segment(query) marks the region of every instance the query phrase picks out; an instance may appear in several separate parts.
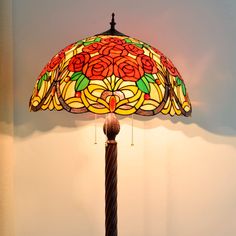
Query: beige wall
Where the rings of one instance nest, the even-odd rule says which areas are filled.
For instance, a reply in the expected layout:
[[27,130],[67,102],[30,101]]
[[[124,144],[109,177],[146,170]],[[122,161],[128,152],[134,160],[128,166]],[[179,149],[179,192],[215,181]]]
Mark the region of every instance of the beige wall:
[[[222,236],[226,235],[233,236],[236,232],[235,220],[236,216],[235,198],[236,194],[236,157],[236,137],[229,138],[212,134],[194,125],[173,124],[172,122],[155,119],[145,122],[135,120],[134,133],[134,147],[131,146],[131,119],[121,119],[121,131],[117,138],[118,142],[118,199],[119,231],[120,235],[154,236],[158,235],[171,236]],[[29,137],[22,139],[17,138],[15,142],[16,156],[15,186],[16,194],[16,231],[18,236],[32,235],[36,236],[45,235],[86,235],[90,236],[104,235],[104,136],[102,132],[103,119],[99,118],[97,123],[98,133],[98,144],[94,146],[94,124],[92,120],[77,123],[75,128],[64,128],[58,127],[48,132],[42,133],[38,132]]]
[[13,142],[13,108],[12,73],[12,19],[12,5],[11,0],[3,0],[0,4],[0,73],[0,236],[12,236],[14,231],[13,214],[13,154],[14,145]]

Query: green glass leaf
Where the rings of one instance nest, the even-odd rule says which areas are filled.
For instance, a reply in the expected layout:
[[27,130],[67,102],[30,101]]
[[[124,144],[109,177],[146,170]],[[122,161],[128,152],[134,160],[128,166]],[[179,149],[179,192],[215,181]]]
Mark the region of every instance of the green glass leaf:
[[46,81],[48,77],[48,72],[46,72],[40,79],[37,85],[38,92],[40,89],[41,89],[43,81]]
[[78,78],[82,75],[82,71],[78,72],[77,72],[72,75],[71,80],[74,81],[78,80]]
[[183,83],[181,79],[177,76],[176,78],[176,82],[178,86],[182,85],[182,83]]
[[38,91],[41,89],[43,80],[41,78],[38,82],[37,87]]
[[143,44],[135,43],[133,44],[140,48],[143,48]]
[[186,95],[186,87],[183,81],[182,82],[182,78],[181,80],[177,75],[176,80],[177,86],[181,86],[182,91],[184,95],[185,97]]
[[89,80],[86,76],[82,74],[77,80],[76,84],[75,85],[75,91],[81,91],[85,89],[88,85],[89,84]]
[[96,37],[94,41],[95,42],[100,42],[101,40],[101,38],[100,37]]
[[125,42],[128,43],[132,43],[132,41],[128,38],[127,38],[123,40],[127,41]]
[[145,75],[144,75],[147,80],[147,81],[152,83],[155,82],[155,79],[153,75],[151,74],[145,73]]
[[185,97],[186,95],[186,85],[185,87],[184,83],[182,83],[182,86],[181,86],[183,94],[184,94]]
[[148,81],[144,75],[142,78],[137,81],[137,85],[140,90],[145,93],[150,93],[150,86]]
[[47,81],[48,76],[48,72],[46,72],[41,78],[41,80],[45,81],[46,79]]
[[81,40],[79,41],[77,41],[77,45],[80,45],[84,42]]
[[86,42],[82,43],[85,45],[83,46],[87,46],[94,43],[94,41],[88,41],[90,42]]

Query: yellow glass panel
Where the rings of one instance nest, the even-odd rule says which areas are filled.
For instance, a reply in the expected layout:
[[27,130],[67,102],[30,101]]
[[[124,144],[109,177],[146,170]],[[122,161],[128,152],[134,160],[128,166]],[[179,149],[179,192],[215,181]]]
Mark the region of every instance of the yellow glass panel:
[[118,90],[123,81],[122,79],[118,79],[118,82],[117,80],[116,84],[114,88],[114,91]]
[[72,108],[81,108],[85,106],[81,103],[79,102],[72,102],[68,105]]
[[170,112],[169,112],[171,116],[174,116],[175,112],[174,108],[175,107],[171,106]]
[[175,108],[174,107],[175,112],[177,115],[181,115],[181,110],[179,110]]
[[124,115],[129,115],[135,113],[136,109],[134,108],[129,109],[127,110],[118,108],[116,111],[117,114]]
[[159,65],[160,63],[160,58],[157,54],[153,53],[152,56],[153,54],[153,58]]
[[125,98],[130,98],[134,96],[134,93],[130,90],[122,90],[122,91],[124,94]]
[[111,89],[114,90],[116,78],[114,75],[110,77],[110,79]]
[[177,108],[178,110],[179,108],[179,107],[177,103],[176,102],[175,98],[172,98],[172,100],[173,106]]
[[106,77],[104,80],[105,85],[106,83],[106,88],[111,91],[112,89],[111,85],[108,79]]
[[89,86],[87,87],[90,93],[98,93],[100,94],[105,90],[107,89],[100,85],[89,84],[91,85],[87,85]]
[[48,106],[48,108],[50,111],[54,109],[54,107],[53,100],[51,100]]
[[44,110],[46,110],[49,106],[49,105],[52,100],[52,96],[50,94],[46,99],[41,108]]
[[128,56],[134,59],[138,58],[136,57],[138,56],[133,55],[130,53],[128,53]]
[[123,81],[120,86],[119,88],[120,90],[126,88],[124,87],[128,87],[132,86],[133,88],[133,86],[137,88],[138,89],[136,86],[135,82],[131,81],[133,82],[129,81]]
[[179,115],[181,114],[181,111],[178,105],[179,104],[177,104],[175,99],[172,99],[172,105],[176,114]]
[[83,91],[81,93],[81,98],[84,105],[88,108],[90,104],[89,104],[85,95]]
[[137,105],[138,100],[135,101],[131,103],[128,103],[126,104],[132,107],[135,107],[136,103]]
[[138,108],[143,104],[144,98],[144,93],[142,93],[136,105],[135,104],[136,109],[140,109]]
[[142,110],[150,111],[155,109],[156,107],[156,106],[149,104],[145,105],[144,105],[140,107]]
[[66,54],[66,61],[74,56],[74,55],[76,51],[77,50],[72,50],[67,53]]
[[[75,96],[75,89],[74,89],[76,81],[71,81],[67,82],[62,91],[62,97],[65,99],[63,100],[67,100],[67,99]],[[60,89],[61,91],[61,88]]]
[[77,54],[82,52],[83,46],[81,47],[79,47],[74,50],[74,54]]
[[163,114],[168,114],[170,112],[171,104],[170,99],[169,97],[164,107],[161,111]]
[[190,111],[190,107],[189,103],[185,101],[182,106],[183,108],[186,112]]
[[144,55],[150,56],[151,57],[150,51],[148,50],[144,47],[143,49],[144,51]]
[[50,77],[51,82],[52,82],[57,79],[57,75],[56,77],[57,73],[57,70],[53,70],[51,73],[51,79]]
[[161,73],[157,73],[157,79],[159,79],[162,85],[163,83],[164,85],[164,79],[162,74]]
[[37,96],[36,96],[32,99],[31,104],[36,107],[40,102],[42,100]]
[[96,97],[99,98],[104,91],[104,90],[97,89],[97,90],[92,91],[92,93],[91,94]]
[[163,86],[159,86],[159,88],[161,89],[163,96],[165,93],[166,89],[168,89],[167,85]]
[[103,87],[105,89],[107,89],[107,87],[105,83],[101,80],[91,80],[90,83],[90,85],[100,86],[99,85]]
[[157,75],[158,74],[152,74],[154,79],[156,80],[158,78]]
[[127,103],[128,103],[128,99],[125,99],[121,100],[121,101],[117,103],[117,107],[121,106]]
[[71,108],[79,108],[84,107],[84,105],[81,100],[80,98],[69,98],[69,99],[65,101]]
[[155,100],[160,103],[162,101],[163,97],[162,93],[158,85],[153,83],[150,83],[150,89],[151,87],[150,92],[150,97],[154,100]]
[[43,81],[42,84],[42,85],[38,93],[38,96],[41,98],[43,98],[48,90],[48,84],[51,83],[47,81]]
[[58,99],[58,97],[56,93],[55,94],[53,98],[53,100],[54,106],[56,110],[61,110],[62,108],[62,107]]
[[82,104],[82,102],[81,98],[72,97],[74,98],[70,98],[66,100],[65,99],[66,104],[70,105],[70,103],[72,103],[77,102]]
[[65,86],[68,84],[67,83],[63,81],[64,82],[60,83],[59,88],[61,94],[61,91],[63,91]]
[[99,98],[98,100],[98,104],[99,103],[103,105],[109,109],[109,104],[108,106],[107,102],[102,99]]
[[87,88],[84,90],[85,95],[88,99],[93,101],[97,101],[98,98],[94,96],[89,92]]
[[143,105],[149,105],[149,104],[155,107],[158,107],[159,105],[160,104],[155,101],[151,100],[144,100]]
[[60,76],[61,80],[63,80],[69,75],[69,71],[68,70],[64,70]]
[[134,94],[136,95],[132,97],[127,100],[130,102],[130,103],[135,101],[139,99],[141,97],[142,93],[139,89],[136,94]]
[[92,106],[89,106],[88,109],[90,111],[97,114],[105,114],[110,112],[110,110],[106,108],[96,108]]
[[134,92],[132,93],[135,93],[139,90],[137,86],[132,84],[131,84],[124,86],[120,87],[121,92],[123,90],[130,90]]

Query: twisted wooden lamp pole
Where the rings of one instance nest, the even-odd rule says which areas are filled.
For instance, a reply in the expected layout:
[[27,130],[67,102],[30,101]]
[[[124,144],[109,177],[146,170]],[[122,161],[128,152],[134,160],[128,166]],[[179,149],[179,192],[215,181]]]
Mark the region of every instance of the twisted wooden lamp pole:
[[105,224],[106,236],[117,236],[117,143],[115,140],[116,135],[120,132],[120,126],[119,122],[114,113],[109,113],[105,121],[103,128],[104,133],[107,137],[105,153]]

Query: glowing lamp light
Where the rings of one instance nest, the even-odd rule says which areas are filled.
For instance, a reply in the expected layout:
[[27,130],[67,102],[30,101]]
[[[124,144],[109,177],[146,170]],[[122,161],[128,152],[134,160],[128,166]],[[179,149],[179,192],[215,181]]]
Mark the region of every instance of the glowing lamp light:
[[97,114],[108,114],[104,124],[104,132],[107,137],[106,148],[106,176],[105,180],[106,190],[105,198],[106,206],[106,236],[117,236],[117,145],[115,138],[119,132],[120,126],[115,114],[124,115],[138,114],[144,116],[151,116],[160,113],[165,114],[191,116],[192,108],[186,89],[186,87],[181,75],[171,61],[161,52],[157,49],[139,40],[130,37],[121,33],[115,29],[114,12],[112,15],[111,28],[107,31],[71,44],[55,55],[47,64],[39,75],[30,100],[29,106],[31,111],[46,110],[65,110],[72,113],[78,113],[91,112]]

